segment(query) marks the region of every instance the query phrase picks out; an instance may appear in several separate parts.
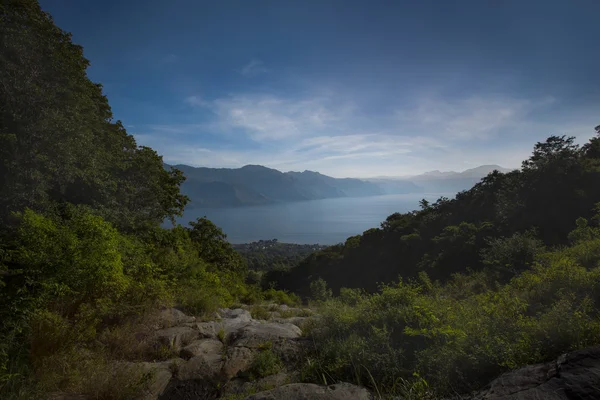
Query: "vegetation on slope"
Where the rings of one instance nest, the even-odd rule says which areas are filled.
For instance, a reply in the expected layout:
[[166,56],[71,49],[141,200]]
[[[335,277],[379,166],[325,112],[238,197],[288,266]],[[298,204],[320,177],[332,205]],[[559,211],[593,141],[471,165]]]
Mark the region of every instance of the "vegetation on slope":
[[[345,243],[327,248],[310,256],[297,267],[288,272],[274,271],[268,274],[267,281],[276,283],[278,287],[292,290],[305,297],[310,294],[310,283],[319,278],[324,279],[337,295],[342,287],[363,288],[371,292],[377,291],[379,283],[389,283],[401,277],[416,277],[421,272],[427,272],[431,279],[446,281],[454,273],[469,270],[477,271],[487,267],[505,271],[507,278],[526,267],[531,260],[531,250],[541,245],[554,246],[567,244],[567,235],[575,226],[575,220],[579,217],[590,218],[593,214],[592,208],[600,199],[600,134],[583,146],[575,145],[573,137],[553,136],[543,142],[537,143],[530,158],[523,162],[522,169],[506,173],[492,172],[471,189],[458,193],[454,199],[442,198],[432,204],[423,199],[420,210],[407,213],[390,215],[378,228],[373,228],[360,235],[348,238]],[[507,270],[504,266],[485,263],[481,256],[482,251],[491,247],[495,240],[514,236],[530,239],[519,241],[523,253],[516,258],[522,260]]]
[[240,244],[232,244],[233,248],[245,258],[248,264],[249,270],[264,271],[275,270],[286,270],[296,266],[308,256],[316,251],[326,248],[327,246],[315,244],[304,244],[284,243],[274,240],[261,240],[255,242]]
[[[572,245],[549,251],[537,246],[532,265],[503,284],[496,269],[453,274],[446,283],[432,282],[424,272],[418,278],[382,285],[376,293],[369,294],[359,289],[341,289],[338,297],[333,298],[323,291],[323,283],[313,285],[314,297],[321,299],[320,318],[309,333],[314,342],[314,352],[303,369],[304,379],[317,382],[354,381],[371,387],[383,395],[401,395],[405,398],[441,398],[478,389],[505,371],[528,364],[551,360],[565,352],[600,343],[600,228],[588,225],[587,219],[579,218],[577,227],[569,236]],[[529,237],[520,236],[496,240],[485,253],[484,259],[495,265],[514,266]]]
[[[142,349],[134,335],[145,319],[146,312],[165,305],[175,304],[191,312],[200,313],[241,301],[260,301],[264,295],[257,288],[245,285],[246,263],[231,247],[222,231],[203,217],[187,227],[160,228],[160,223],[181,214],[188,200],[178,189],[185,178],[177,169],[165,169],[161,158],[153,149],[138,146],[119,121],[113,121],[110,107],[100,85],[90,81],[85,73],[89,63],[83,56],[82,48],[72,43],[70,34],[60,30],[34,0],[0,1],[0,220],[0,390],[3,398],[35,398],[53,392],[83,393],[96,398],[135,398],[136,391],[148,381],[142,374],[114,369],[116,360],[161,359],[170,355],[153,348]],[[284,297],[290,302],[294,301],[287,295],[271,290],[265,295],[270,298]]]

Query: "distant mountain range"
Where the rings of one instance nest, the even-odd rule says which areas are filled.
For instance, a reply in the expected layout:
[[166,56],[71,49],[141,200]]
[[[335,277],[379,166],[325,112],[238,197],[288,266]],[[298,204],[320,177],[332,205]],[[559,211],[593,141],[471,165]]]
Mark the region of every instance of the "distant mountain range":
[[409,192],[412,193],[454,193],[471,188],[476,183],[482,178],[495,170],[505,173],[512,170],[496,165],[484,165],[460,172],[450,171],[443,172],[437,170],[424,173],[419,175],[406,177],[380,177],[366,180],[378,184],[387,193],[407,193],[397,190],[402,190],[412,184],[419,189]]
[[505,173],[510,170],[494,165],[482,166],[461,172],[446,172],[434,171],[411,177],[384,177],[368,179],[334,178],[313,171],[295,172],[284,172],[258,165],[247,165],[238,169],[195,167],[184,165],[175,165],[187,178],[181,189],[191,200],[190,207],[233,207],[330,198],[375,196],[385,194],[430,193],[452,193],[469,188],[481,178],[495,169]]

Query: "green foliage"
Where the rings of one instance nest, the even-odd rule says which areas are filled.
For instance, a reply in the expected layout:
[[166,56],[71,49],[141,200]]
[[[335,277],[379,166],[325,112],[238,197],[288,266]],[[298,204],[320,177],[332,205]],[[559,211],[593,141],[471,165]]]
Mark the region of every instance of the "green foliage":
[[[564,352],[600,343],[600,239],[593,239],[570,247],[539,254],[529,270],[522,271],[503,285],[497,285],[493,271],[454,275],[445,285],[432,286],[414,281],[382,286],[378,292],[370,295],[355,289],[343,289],[340,296],[324,302],[319,311],[322,319],[310,331],[316,350],[303,369],[305,379],[317,382],[352,381],[361,383],[391,394],[421,393],[415,398],[466,392],[479,388],[503,372],[524,365],[551,360]],[[516,236],[508,240],[531,240],[525,236]],[[589,266],[580,264],[583,259]],[[501,250],[507,244],[500,243]]]
[[55,26],[50,16],[42,11],[36,0],[2,2],[0,6],[0,74],[4,78],[0,91],[0,220],[5,224],[12,211],[22,211],[27,207],[39,212],[47,213],[62,203],[84,204],[92,206],[108,221],[121,230],[137,231],[161,223],[164,219],[180,215],[188,199],[178,191],[184,176],[177,170],[165,170],[160,156],[150,148],[138,146],[119,121],[113,121],[110,107],[100,85],[89,81],[86,72],[89,62],[83,55],[83,48],[71,42],[71,35]]
[[254,305],[250,310],[250,311],[252,318],[259,320],[269,320],[271,315],[271,314],[266,308],[259,305]]
[[327,283],[322,279],[320,278],[310,283],[310,287],[312,299],[318,302],[326,301],[332,297],[332,290],[327,288]]
[[279,242],[275,239],[271,240],[262,240],[255,242],[243,244],[236,244],[232,246],[246,259],[249,270],[263,271],[278,270],[286,270],[296,266],[304,259],[314,252],[325,248],[327,246],[318,245],[283,243]]
[[[571,137],[553,136],[535,145],[531,157],[524,162],[521,169],[507,173],[492,172],[469,190],[458,193],[453,199],[441,198],[432,203],[423,200],[418,211],[391,214],[379,227],[365,231],[361,236],[349,238],[345,243],[317,252],[287,272],[269,272],[265,278],[269,282],[274,282],[277,288],[291,290],[304,297],[310,296],[310,281],[321,278],[328,282],[334,294],[338,294],[341,287],[363,288],[371,292],[377,291],[380,282],[387,283],[395,281],[398,277],[415,278],[424,270],[432,280],[448,281],[455,273],[493,269],[501,279],[507,279],[516,272],[527,268],[533,254],[545,246],[565,245],[569,243],[567,236],[575,227],[573,223],[579,216],[591,221],[599,211],[591,211],[600,198],[600,134],[583,146],[578,146]],[[597,234],[590,222],[588,227],[580,226],[571,236],[571,241],[590,238]],[[507,252],[512,244],[518,247],[511,254]]]
[[492,238],[487,241],[487,247],[481,251],[481,256],[483,264],[509,278],[522,271],[530,267],[537,255],[544,251],[545,247],[543,243],[537,238],[534,231],[530,231],[523,233],[516,233],[509,237]]
[[[159,225],[181,214],[188,200],[178,189],[185,178],[180,170],[165,167],[160,156],[148,147],[138,146],[119,121],[113,121],[110,107],[100,85],[89,81],[86,72],[89,62],[83,56],[83,48],[71,42],[71,35],[55,26],[51,17],[42,11],[36,0],[0,2],[0,209],[0,392],[14,397],[31,398],[48,390],[87,394],[95,399],[132,398],[139,385],[135,373],[114,373],[111,363],[123,353],[136,358],[147,351],[136,345],[134,351],[116,351],[118,344],[133,343],[122,327],[126,320],[161,305],[175,304],[187,311],[199,314],[226,306],[256,290],[245,285],[246,263],[227,243],[221,230],[204,218],[193,223],[190,229],[180,226],[165,230]],[[121,392],[110,392],[116,386]]]
[[283,368],[283,364],[277,355],[267,346],[265,348],[260,350],[260,352],[256,354],[248,370],[250,380],[256,380],[271,375],[277,374]]

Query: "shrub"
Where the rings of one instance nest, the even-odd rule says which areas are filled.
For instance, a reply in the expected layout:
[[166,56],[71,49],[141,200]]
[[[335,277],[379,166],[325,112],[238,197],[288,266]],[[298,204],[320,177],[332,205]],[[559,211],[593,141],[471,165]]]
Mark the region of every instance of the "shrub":
[[255,380],[271,375],[277,374],[283,368],[283,364],[279,358],[269,347],[257,353],[252,362],[249,368],[249,376],[251,380]]
[[399,394],[398,390],[422,393],[416,396],[441,396],[478,389],[503,372],[528,364],[548,361],[567,351],[600,343],[600,243],[596,239],[577,243],[572,247],[541,254],[531,267],[502,285],[494,283],[495,273],[482,271],[469,274],[457,274],[443,287],[420,282],[405,282],[383,286],[378,293],[368,295],[356,290],[342,289],[339,297],[320,302],[320,319],[313,321],[308,331],[314,342],[314,353],[308,357],[303,368],[303,378],[316,382],[351,381],[369,386],[384,393]]
[[320,279],[315,280],[310,283],[310,290],[312,299],[318,302],[326,301],[332,297],[332,289],[327,288],[327,284],[322,278],[318,278]]

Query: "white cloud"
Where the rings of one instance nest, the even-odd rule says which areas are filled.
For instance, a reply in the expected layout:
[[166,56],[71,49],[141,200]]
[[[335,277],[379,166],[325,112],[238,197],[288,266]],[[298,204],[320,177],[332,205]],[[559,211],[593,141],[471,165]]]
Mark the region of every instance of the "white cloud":
[[270,71],[265,67],[263,62],[257,59],[253,59],[241,69],[240,73],[245,76],[253,76],[268,72]]
[[[148,126],[144,136],[139,134],[140,142],[155,148],[164,155],[166,162],[217,167],[238,167],[248,164],[260,164],[285,171],[310,169],[338,177],[353,176],[360,177],[415,174],[430,170],[462,170],[484,164],[497,164],[507,167],[516,167],[528,156],[535,141],[544,140],[548,135],[572,131],[540,121],[540,113],[548,113],[554,103],[552,99],[525,99],[489,96],[471,97],[450,102],[434,96],[418,98],[400,110],[392,104],[378,111],[376,116],[364,107],[357,106],[354,102],[331,91],[322,90],[317,94],[293,98],[266,94],[237,94],[210,100],[197,96],[189,96],[184,100],[195,112],[190,118],[197,116],[198,123]],[[571,120],[565,119],[563,128],[568,128]]]
[[327,129],[336,129],[335,123],[348,114],[349,106],[332,108],[329,104],[329,99],[321,97],[316,97],[298,100],[282,98],[270,95],[237,95],[218,99],[211,102],[206,102],[196,96],[186,97],[186,103],[194,106],[209,108],[216,116],[215,127],[222,130],[241,129],[256,141],[275,140],[314,134]]
[[554,103],[554,99],[548,98],[537,100],[512,98],[476,97],[471,97],[461,100],[444,101],[440,99],[430,98],[421,99],[416,105],[410,108],[397,111],[398,120],[405,128],[451,139],[462,140],[484,140],[494,136],[502,129],[513,128],[524,121],[531,112]]

